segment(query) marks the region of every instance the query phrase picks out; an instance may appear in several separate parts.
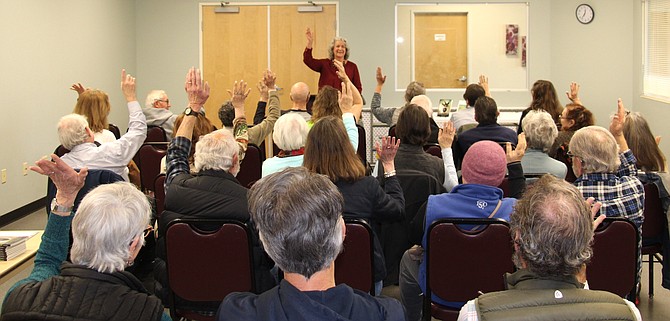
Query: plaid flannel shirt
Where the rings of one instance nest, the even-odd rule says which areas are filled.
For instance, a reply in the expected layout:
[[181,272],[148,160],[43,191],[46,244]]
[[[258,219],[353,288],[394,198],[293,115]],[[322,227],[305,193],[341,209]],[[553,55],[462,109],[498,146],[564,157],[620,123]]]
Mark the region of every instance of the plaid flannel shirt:
[[168,148],[166,159],[167,166],[166,174],[165,187],[167,188],[174,178],[181,173],[190,173],[190,166],[188,161],[188,157],[191,149],[191,140],[185,137],[178,136],[173,138]]
[[642,225],[643,220],[644,190],[642,183],[637,177],[636,160],[631,151],[628,150],[618,155],[622,163],[616,173],[594,173],[584,174],[575,181],[575,184],[585,198],[592,197],[603,204],[599,212],[609,217],[624,217],[629,219],[635,223],[639,229]]

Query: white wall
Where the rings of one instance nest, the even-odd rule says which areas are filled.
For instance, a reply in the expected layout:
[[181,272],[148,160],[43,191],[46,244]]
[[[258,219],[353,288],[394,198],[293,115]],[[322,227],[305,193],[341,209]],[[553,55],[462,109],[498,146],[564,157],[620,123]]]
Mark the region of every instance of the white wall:
[[76,99],[76,94],[68,89],[73,82],[79,81],[88,86],[105,90],[110,94],[112,106],[111,120],[124,130],[127,126],[127,110],[119,88],[121,68],[127,68],[131,73],[135,73],[135,19],[134,0],[107,1],[103,0],[36,1],[2,0],[0,4],[0,40],[3,44],[0,54],[0,110],[3,114],[0,129],[3,150],[0,154],[0,168],[7,169],[7,183],[0,185],[0,214],[4,214],[45,196],[46,179],[34,173],[22,176],[22,162],[28,162],[31,166],[35,160],[52,152],[58,144],[55,126],[61,116],[72,112]]

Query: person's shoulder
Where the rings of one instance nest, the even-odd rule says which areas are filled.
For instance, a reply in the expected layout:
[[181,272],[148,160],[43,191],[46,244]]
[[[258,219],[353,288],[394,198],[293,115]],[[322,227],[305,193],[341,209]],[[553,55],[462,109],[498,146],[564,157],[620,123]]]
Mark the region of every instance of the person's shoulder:
[[[354,298],[354,303],[363,307],[370,312],[377,310],[379,313],[379,320],[405,320],[405,311],[401,303],[397,299],[381,296],[371,296],[370,294],[357,290],[353,290]],[[369,320],[375,320],[374,318]]]
[[[251,293],[235,292],[226,296],[219,307],[216,318],[218,320],[257,320],[258,308],[259,295]],[[274,290],[270,290],[269,292]]]

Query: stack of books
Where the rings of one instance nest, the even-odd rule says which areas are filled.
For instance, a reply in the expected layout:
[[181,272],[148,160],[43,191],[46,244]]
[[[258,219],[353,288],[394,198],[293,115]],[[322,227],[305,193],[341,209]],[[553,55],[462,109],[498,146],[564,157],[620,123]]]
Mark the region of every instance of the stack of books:
[[26,241],[30,238],[27,236],[0,236],[0,261],[7,261],[12,259],[22,254],[27,251],[26,245]]

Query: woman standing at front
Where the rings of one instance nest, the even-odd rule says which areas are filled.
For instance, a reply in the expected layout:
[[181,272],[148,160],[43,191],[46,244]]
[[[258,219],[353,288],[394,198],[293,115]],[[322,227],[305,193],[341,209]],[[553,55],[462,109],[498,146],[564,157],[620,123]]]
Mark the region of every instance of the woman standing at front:
[[306,33],[307,43],[303,55],[303,62],[311,69],[320,74],[318,85],[319,89],[326,85],[331,86],[341,91],[341,84],[342,80],[336,75],[337,69],[333,62],[336,60],[343,64],[347,75],[355,87],[362,93],[362,89],[359,72],[356,64],[348,60],[350,54],[346,39],[339,37],[335,37],[332,41],[328,51],[329,55],[329,59],[315,59],[312,54],[313,34],[311,30],[307,28]]

